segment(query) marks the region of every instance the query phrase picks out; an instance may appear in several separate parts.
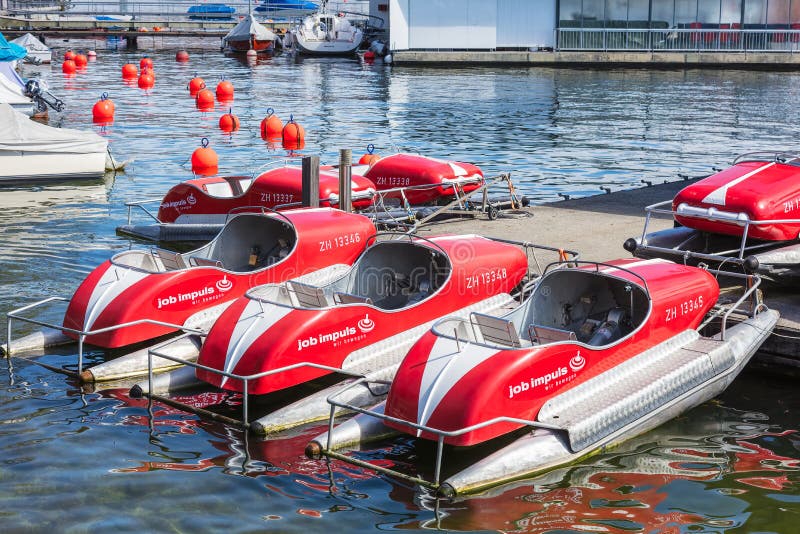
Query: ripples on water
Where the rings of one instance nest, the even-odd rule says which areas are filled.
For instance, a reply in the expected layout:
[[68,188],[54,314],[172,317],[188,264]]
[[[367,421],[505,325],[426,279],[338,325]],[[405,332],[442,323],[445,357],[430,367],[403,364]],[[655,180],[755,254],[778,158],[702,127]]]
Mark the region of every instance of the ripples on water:
[[[476,162],[489,174],[510,171],[518,187],[537,202],[557,199],[557,193],[596,194],[601,184],[615,189],[709,172],[745,151],[796,147],[800,74],[728,71],[606,71],[494,68],[437,69],[368,67],[349,60],[290,60],[281,56],[252,66],[208,50],[193,50],[189,65],[175,64],[173,50],[151,53],[156,61],[157,83],[150,95],[120,82],[120,65],[141,55],[104,50],[96,43],[100,57],[85,73],[66,80],[57,69],[27,68],[26,75],[41,75],[68,104],[67,112],[50,120],[65,127],[91,128],[91,105],[106,90],[117,105],[116,123],[104,130],[118,159],[136,158],[127,173],[98,182],[0,190],[3,255],[0,261],[0,312],[54,294],[68,296],[87,272],[117,251],[143,245],[114,235],[114,227],[126,220],[125,201],[156,197],[189,175],[185,163],[204,135],[220,155],[222,173],[249,171],[286,152],[261,142],[257,125],[270,106],[285,120],[293,113],[309,134],[304,154],[320,154],[323,161],[335,161],[341,147],[359,154],[372,142],[382,154],[399,149]],[[465,501],[436,503],[427,493],[353,467],[306,460],[302,448],[320,426],[281,440],[263,441],[180,412],[129,400],[125,388],[95,393],[83,392],[68,379],[24,360],[15,360],[14,369],[0,383],[0,519],[4,531],[44,530],[205,531],[431,528],[520,531],[792,531],[798,519],[798,461],[800,450],[794,414],[800,409],[792,383],[754,375],[740,377],[725,396],[612,451],[550,474]],[[184,87],[196,71],[213,86],[222,74],[237,86],[233,108],[244,128],[228,137],[216,128],[222,107],[207,115],[197,112]],[[376,457],[408,467],[420,460],[408,441],[390,442]],[[45,356],[45,362],[62,365],[75,359],[68,349]]]

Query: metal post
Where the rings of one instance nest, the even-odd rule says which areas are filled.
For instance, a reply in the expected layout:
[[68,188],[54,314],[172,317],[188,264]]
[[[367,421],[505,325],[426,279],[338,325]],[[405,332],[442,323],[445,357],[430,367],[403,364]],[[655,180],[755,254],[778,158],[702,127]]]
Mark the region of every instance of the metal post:
[[12,337],[11,333],[12,323],[12,318],[8,316],[7,321],[7,335],[6,356],[8,360],[10,360],[11,352],[11,341]]
[[83,369],[83,348],[85,337],[82,333],[78,338],[78,376],[82,375]]
[[340,149],[339,168],[339,209],[346,212],[352,212],[352,187],[351,183],[352,167],[352,155],[350,149]]
[[248,380],[243,378],[243,419],[244,427],[247,428],[249,427],[249,420],[248,397],[249,397],[248,392]]
[[320,160],[319,156],[306,156],[302,158],[302,207],[319,207],[319,170]]

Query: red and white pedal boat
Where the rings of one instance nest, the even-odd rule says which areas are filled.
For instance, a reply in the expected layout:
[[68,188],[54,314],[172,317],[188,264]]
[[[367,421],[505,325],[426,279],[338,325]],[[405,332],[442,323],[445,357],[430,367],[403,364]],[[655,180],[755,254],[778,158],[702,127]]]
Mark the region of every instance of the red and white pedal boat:
[[[514,304],[510,293],[524,281],[530,272],[525,248],[541,254],[575,254],[535,245],[500,241],[474,235],[443,236],[427,239],[399,234],[382,234],[342,276],[328,284],[312,285],[292,281],[255,288],[230,306],[210,330],[197,361],[197,372],[185,368],[137,385],[131,393],[135,396],[145,392],[178,391],[183,385],[196,385],[199,380],[214,387],[247,394],[264,395],[308,383],[334,372],[379,380],[390,379],[409,347],[437,320],[447,315],[466,317],[472,312],[492,313]],[[246,412],[243,418],[256,432],[265,434],[317,420],[324,420],[331,411],[325,399],[337,386],[311,395],[252,422]],[[353,389],[349,400],[365,405],[376,402],[385,392],[385,387]],[[169,357],[168,346],[153,353]]]
[[[718,281],[708,271],[663,260],[626,260],[550,271],[541,278],[527,302],[501,317],[472,313],[469,318],[447,318],[439,322],[412,347],[400,365],[384,405],[375,410],[363,410],[331,396],[330,401],[335,407],[362,412],[354,418],[315,439],[306,451],[312,455],[320,452],[356,463],[364,463],[332,451],[385,436],[392,430],[438,442],[440,462],[443,444],[467,448],[512,433],[519,433],[518,439],[439,484],[440,463],[433,484],[442,494],[451,496],[474,491],[573,462],[602,447],[610,446],[654,427],[723,391],[749,360],[774,327],[779,314],[758,303],[747,318],[731,328],[726,325],[728,313],[756,294],[757,279],[731,309],[714,314],[716,323],[709,316],[719,297]],[[699,333],[716,326],[718,333],[709,336]]]
[[[641,258],[661,257],[691,263],[704,262],[715,265],[736,266],[741,270],[755,272],[774,281],[800,276],[800,156],[786,153],[753,153],[739,156],[730,167],[690,185],[681,190],[671,202],[663,202],[646,207],[647,219],[641,237],[627,240],[624,246],[628,251]],[[650,219],[652,214],[668,214],[674,217],[676,228],[648,233]]]
[[[230,212],[236,209],[264,207],[274,209],[289,205],[298,205],[302,200],[302,169],[298,166],[282,166],[267,170],[255,177],[247,176],[224,176],[200,177],[185,181],[171,188],[164,197],[159,207],[157,218],[163,223],[196,224],[223,224]],[[339,206],[339,172],[331,167],[322,167],[319,174],[320,205],[327,207]],[[371,205],[376,191],[374,183],[369,179],[354,173],[351,177],[353,208],[362,209]]]
[[[119,253],[93,270],[79,286],[70,300],[61,325],[45,325],[80,343],[79,375],[82,371],[83,343],[110,350],[128,346],[184,330],[204,333],[228,305],[254,286],[293,279],[324,283],[345,271],[365,248],[368,239],[375,231],[373,223],[366,217],[329,208],[315,208],[263,214],[248,213],[232,216],[217,237],[205,246],[189,252],[178,253],[160,249],[135,250]],[[85,380],[108,379],[146,373],[147,352],[145,348],[143,369],[140,360],[135,370],[117,368],[128,361],[120,357],[103,364],[115,369],[98,375],[98,365],[80,375]],[[37,334],[31,339],[21,339],[11,345],[14,351],[34,344],[45,345],[44,334]],[[26,320],[16,312],[10,312],[9,318]]]
[[[153,241],[197,241],[208,240],[217,233],[229,214],[236,211],[250,211],[263,207],[282,209],[298,206],[302,201],[302,167],[285,165],[267,170],[256,177],[242,176],[200,177],[185,181],[173,187],[160,201],[158,212],[154,215],[145,206],[154,201],[148,200],[128,203],[128,224],[116,228],[122,234]],[[371,216],[390,220],[407,218],[411,207],[449,202],[457,198],[462,199],[486,185],[482,171],[471,164],[401,153],[387,156],[369,165],[356,165],[351,168],[352,202],[354,209],[364,211],[372,207]],[[337,206],[339,201],[339,169],[335,166],[321,166],[319,176],[320,206]],[[133,207],[139,207],[154,220],[156,224],[131,224]],[[508,196],[490,201],[496,205],[509,204]],[[520,198],[515,201],[524,204],[528,199]]]
[[373,182],[384,199],[396,199],[405,200],[408,204],[416,206],[451,200],[457,196],[472,192],[484,184],[483,171],[478,167],[468,163],[433,158],[415,154],[399,153],[382,157],[371,165],[354,167],[354,171],[362,174]]

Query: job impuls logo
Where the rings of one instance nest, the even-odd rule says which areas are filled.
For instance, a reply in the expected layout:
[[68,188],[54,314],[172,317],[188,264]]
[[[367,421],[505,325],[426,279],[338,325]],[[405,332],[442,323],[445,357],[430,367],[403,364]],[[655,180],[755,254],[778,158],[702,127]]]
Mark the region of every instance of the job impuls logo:
[[197,201],[193,193],[190,193],[188,197],[187,196],[187,201],[189,205],[195,205]]
[[358,326],[362,333],[367,333],[373,330],[375,326],[375,323],[369,317],[366,313],[364,318],[358,322]]
[[231,289],[233,285],[231,281],[227,279],[227,275],[225,275],[222,280],[217,281],[215,285],[216,285],[217,289],[223,292],[227,292]]
[[569,363],[570,368],[575,372],[580,371],[584,367],[586,362],[585,358],[581,356],[580,351],[578,351],[576,355],[572,357]]

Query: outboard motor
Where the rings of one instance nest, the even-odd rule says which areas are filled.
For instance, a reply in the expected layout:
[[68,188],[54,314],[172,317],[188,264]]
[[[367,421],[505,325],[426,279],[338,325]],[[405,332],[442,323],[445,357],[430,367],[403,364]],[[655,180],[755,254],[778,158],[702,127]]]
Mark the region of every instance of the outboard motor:
[[37,110],[41,112],[45,111],[48,106],[59,112],[63,111],[65,106],[64,102],[56,97],[47,90],[42,88],[38,81],[34,79],[29,79],[26,83],[24,90],[24,94],[32,98],[37,105]]

